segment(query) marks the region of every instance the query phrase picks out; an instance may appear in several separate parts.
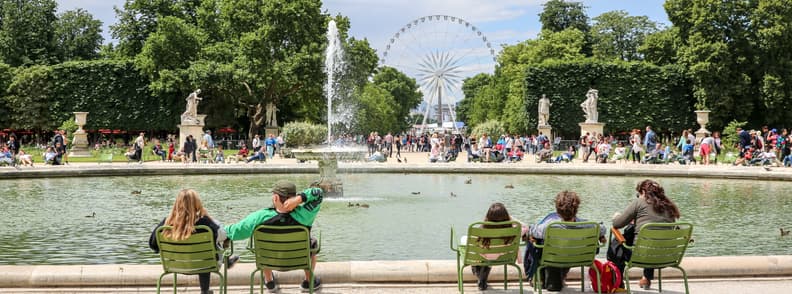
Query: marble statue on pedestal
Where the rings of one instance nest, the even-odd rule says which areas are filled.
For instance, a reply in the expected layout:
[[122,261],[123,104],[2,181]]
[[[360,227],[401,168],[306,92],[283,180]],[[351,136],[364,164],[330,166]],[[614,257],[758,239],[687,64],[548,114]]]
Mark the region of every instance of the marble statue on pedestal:
[[597,123],[598,121],[597,103],[598,97],[598,90],[594,89],[589,89],[586,95],[586,100],[581,103],[580,105],[584,112],[586,119],[585,123]]
[[541,126],[548,126],[549,124],[550,107],[552,104],[548,98],[543,94],[541,99],[539,100],[538,109],[538,125]]
[[199,102],[203,99],[198,96],[202,90],[198,89],[191,93],[186,99],[187,103],[185,112],[181,116],[181,120],[182,124],[201,124],[199,117],[198,119],[197,109]]

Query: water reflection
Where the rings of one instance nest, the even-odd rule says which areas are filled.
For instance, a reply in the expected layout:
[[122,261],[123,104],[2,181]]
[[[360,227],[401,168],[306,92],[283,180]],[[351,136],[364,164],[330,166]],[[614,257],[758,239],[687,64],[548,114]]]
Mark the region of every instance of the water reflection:
[[[350,174],[340,176],[345,184],[345,198],[326,200],[316,224],[323,236],[323,260],[452,259],[448,244],[449,226],[463,232],[469,223],[483,219],[487,207],[494,201],[504,202],[514,218],[531,223],[553,209],[553,197],[562,189],[574,190],[582,196],[579,216],[608,224],[612,214],[623,209],[634,198],[634,186],[641,178],[623,177],[501,175]],[[6,222],[0,229],[0,264],[48,264],[159,263],[158,256],[150,252],[146,242],[151,229],[167,214],[178,190],[187,187],[197,189],[211,214],[225,223],[236,222],[252,211],[269,206],[271,185],[278,179],[291,179],[303,188],[316,178],[312,175],[235,175],[227,176],[106,177],[100,178],[47,179],[7,181],[0,188],[1,212]],[[792,225],[786,223],[792,202],[784,193],[792,187],[791,183],[726,180],[698,180],[673,178],[658,180],[682,210],[682,220],[694,223],[695,244],[689,251],[689,256],[792,254],[789,244],[792,238],[780,237],[777,228]],[[369,204],[370,208],[348,207],[348,202]],[[739,240],[751,240],[752,246],[741,246]],[[132,190],[142,190],[141,195],[131,195]],[[244,248],[246,242],[237,242],[237,248]],[[515,189],[505,189],[505,185],[513,185]],[[97,217],[85,217],[95,212]],[[464,184],[469,177],[472,184]]]

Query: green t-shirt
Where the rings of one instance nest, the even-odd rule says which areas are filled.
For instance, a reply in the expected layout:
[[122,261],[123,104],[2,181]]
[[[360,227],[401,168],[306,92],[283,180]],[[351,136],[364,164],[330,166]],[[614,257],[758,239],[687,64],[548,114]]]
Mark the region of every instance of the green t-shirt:
[[[229,239],[234,240],[243,240],[249,238],[257,226],[266,222],[280,214],[273,208],[266,208],[254,212],[245,217],[244,219],[237,223],[225,226],[226,231]],[[323,198],[323,191],[318,188],[308,188],[298,195],[303,198],[303,203],[288,214],[289,216],[303,226],[311,227],[320,209]]]

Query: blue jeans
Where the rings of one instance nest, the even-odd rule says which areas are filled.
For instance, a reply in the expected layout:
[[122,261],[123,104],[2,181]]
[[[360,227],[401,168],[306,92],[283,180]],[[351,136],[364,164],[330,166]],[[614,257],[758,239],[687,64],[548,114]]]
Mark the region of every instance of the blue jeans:
[[266,148],[267,153],[269,158],[272,159],[274,155],[274,146],[272,145],[267,145]]
[[786,168],[787,167],[792,166],[792,154],[785,157],[784,156],[783,163]]
[[264,153],[260,152],[256,152],[253,156],[249,157],[246,162],[248,162],[248,163],[254,160],[262,161],[266,161],[266,157]]

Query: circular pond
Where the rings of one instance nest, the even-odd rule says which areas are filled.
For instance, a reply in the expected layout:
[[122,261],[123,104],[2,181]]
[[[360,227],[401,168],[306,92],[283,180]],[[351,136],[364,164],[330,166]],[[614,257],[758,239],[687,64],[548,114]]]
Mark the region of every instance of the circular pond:
[[[315,226],[321,232],[323,248],[320,261],[433,259],[453,259],[454,255],[448,247],[450,226],[463,234],[468,224],[482,219],[489,205],[496,201],[503,202],[513,217],[530,224],[552,210],[554,194],[564,189],[577,191],[583,197],[579,216],[610,225],[610,217],[625,207],[634,196],[634,185],[643,178],[566,176],[430,174],[348,174],[340,176],[344,183],[345,197],[325,200]],[[198,191],[211,215],[227,224],[238,221],[251,212],[270,205],[270,188],[277,179],[289,179],[304,188],[316,175],[271,175],[225,176],[120,177],[4,180],[0,186],[1,215],[4,223],[0,228],[0,264],[100,264],[105,263],[150,264],[159,262],[158,256],[148,249],[147,240],[152,229],[168,212],[178,190],[187,186]],[[687,256],[745,255],[792,255],[791,237],[780,237],[778,228],[788,224],[788,214],[792,209],[792,198],[785,195],[792,187],[792,183],[729,180],[661,178],[660,182],[682,210],[682,221],[694,223],[694,243]],[[234,243],[238,251],[244,251],[245,240]],[[369,208],[349,207],[349,203],[369,204]],[[472,184],[464,184],[469,177]],[[141,190],[139,195],[130,192]]]

